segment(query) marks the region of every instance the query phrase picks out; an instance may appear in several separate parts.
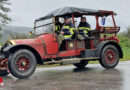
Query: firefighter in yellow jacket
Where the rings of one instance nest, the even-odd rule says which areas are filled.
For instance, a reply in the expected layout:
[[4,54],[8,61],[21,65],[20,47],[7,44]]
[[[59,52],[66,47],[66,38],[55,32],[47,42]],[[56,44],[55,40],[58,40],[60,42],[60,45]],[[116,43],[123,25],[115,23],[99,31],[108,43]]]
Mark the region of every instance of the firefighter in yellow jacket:
[[62,28],[62,24],[59,20],[59,17],[56,17],[55,20],[55,33],[60,34],[61,28]]
[[61,31],[58,37],[59,42],[59,46],[60,46],[63,40],[73,39],[72,38],[72,37],[74,33],[75,27],[73,23],[71,22],[70,17],[66,16],[64,19],[64,23],[62,27]]
[[90,26],[86,19],[86,17],[81,17],[81,21],[78,27],[78,32],[79,36],[78,34],[79,39],[84,39],[90,36],[88,36],[88,31],[90,31]]

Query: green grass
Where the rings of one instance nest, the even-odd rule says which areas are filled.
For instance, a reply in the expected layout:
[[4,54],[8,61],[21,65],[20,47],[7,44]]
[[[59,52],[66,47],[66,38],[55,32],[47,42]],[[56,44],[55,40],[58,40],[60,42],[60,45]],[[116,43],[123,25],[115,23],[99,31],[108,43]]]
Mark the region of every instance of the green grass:
[[130,60],[130,47],[122,47],[123,53],[123,59],[120,60],[125,61]]
[[122,35],[118,35],[118,37],[120,41],[120,43],[119,43],[122,48],[123,52],[123,59],[120,59],[123,61],[130,60],[130,39],[129,38]]
[[130,38],[126,37],[122,35],[117,35],[118,39],[119,37],[120,43],[119,42],[120,46],[126,48],[124,47],[128,48],[126,47],[130,48]]

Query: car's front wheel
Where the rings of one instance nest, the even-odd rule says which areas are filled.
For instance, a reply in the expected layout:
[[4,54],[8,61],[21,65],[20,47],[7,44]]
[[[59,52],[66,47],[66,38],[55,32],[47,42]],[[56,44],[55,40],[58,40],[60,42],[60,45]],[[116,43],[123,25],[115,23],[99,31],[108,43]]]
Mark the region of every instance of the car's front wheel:
[[36,68],[36,63],[37,65],[36,60],[36,59],[34,55],[31,51],[25,49],[21,49],[16,51],[11,55],[10,54],[8,66],[11,73],[13,75],[16,77],[21,79],[29,77],[31,75],[32,75]]

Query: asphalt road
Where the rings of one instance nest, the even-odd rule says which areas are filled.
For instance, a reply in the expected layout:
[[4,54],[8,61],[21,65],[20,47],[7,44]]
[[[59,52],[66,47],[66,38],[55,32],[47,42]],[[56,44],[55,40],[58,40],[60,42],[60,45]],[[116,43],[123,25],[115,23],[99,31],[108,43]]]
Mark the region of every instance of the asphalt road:
[[120,64],[114,69],[107,70],[103,68],[98,64],[89,64],[86,68],[82,69],[81,70],[76,68],[73,66],[67,66],[53,67],[37,68],[36,72],[29,78],[27,79],[18,79],[10,75],[6,77],[3,77],[3,78],[5,85],[2,89],[1,87],[0,90],[130,90],[130,62],[128,61],[126,62],[120,62]]

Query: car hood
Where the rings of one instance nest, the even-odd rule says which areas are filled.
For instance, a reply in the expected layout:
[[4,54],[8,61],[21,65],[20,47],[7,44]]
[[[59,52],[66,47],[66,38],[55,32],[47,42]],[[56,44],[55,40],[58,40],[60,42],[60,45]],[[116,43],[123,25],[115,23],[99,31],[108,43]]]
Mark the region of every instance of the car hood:
[[54,41],[54,35],[52,34],[42,34],[37,37],[32,39],[19,39],[13,40],[9,40],[9,43],[13,45],[18,44],[30,44],[28,45],[33,44],[42,44],[43,42],[50,43]]
[[35,44],[41,44],[42,42],[42,40],[38,38],[33,38],[35,39],[21,39],[13,40],[9,40],[8,42],[13,45],[20,44],[28,44],[26,45]]

